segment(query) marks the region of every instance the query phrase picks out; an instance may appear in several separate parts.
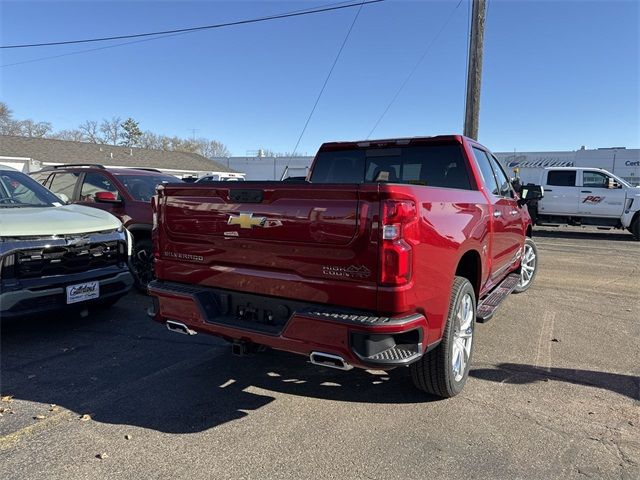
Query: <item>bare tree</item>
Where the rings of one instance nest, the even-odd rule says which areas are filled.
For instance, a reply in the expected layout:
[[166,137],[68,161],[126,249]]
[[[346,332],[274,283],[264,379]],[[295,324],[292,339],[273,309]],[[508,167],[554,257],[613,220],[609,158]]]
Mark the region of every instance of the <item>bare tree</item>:
[[20,135],[27,137],[36,137],[41,138],[45,136],[52,131],[52,125],[48,122],[36,122],[30,119],[19,121]]
[[36,122],[30,119],[20,121],[13,118],[12,112],[8,105],[3,102],[0,102],[0,134],[5,135],[12,135],[32,137],[42,137],[51,132],[52,128],[50,123],[46,122]]
[[229,157],[230,153],[229,149],[222,143],[216,140],[209,140],[201,137],[198,141],[198,153],[208,158],[212,158]]
[[160,141],[160,148],[163,150],[171,150],[171,140],[168,136],[162,135],[161,135],[159,139]]
[[149,131],[143,131],[138,141],[140,148],[151,149],[162,149],[162,143],[160,137],[154,133]]
[[52,138],[54,139],[72,141],[81,142],[85,141],[85,136],[84,132],[79,129],[72,129],[68,130],[63,130],[49,134],[47,138]]
[[12,112],[11,110],[6,103],[2,102],[0,102],[0,126],[4,131],[5,125],[6,125],[13,121]]
[[[149,131],[141,132],[138,123],[129,117],[123,124],[120,117],[113,117],[109,120],[105,118],[100,122],[88,120],[79,125],[77,129],[62,130],[55,132],[49,122],[37,122],[30,119],[22,120],[14,120],[12,112],[6,103],[0,101],[0,135],[12,135],[32,137],[44,137],[65,140],[93,143],[106,143],[114,145],[138,146],[142,148],[197,153],[208,158],[230,157],[230,151],[224,144],[218,141],[205,138],[189,139],[173,136],[159,135]],[[280,154],[269,151],[270,156],[285,156],[288,154]]]
[[101,123],[99,129],[102,136],[103,143],[114,145],[118,145],[118,141],[121,137],[122,133],[122,129],[121,124],[122,122],[120,117],[113,117],[109,120],[104,118]]
[[103,143],[100,136],[98,125],[97,121],[91,121],[87,120],[78,127],[78,131],[82,132],[83,137],[83,141],[91,143]]

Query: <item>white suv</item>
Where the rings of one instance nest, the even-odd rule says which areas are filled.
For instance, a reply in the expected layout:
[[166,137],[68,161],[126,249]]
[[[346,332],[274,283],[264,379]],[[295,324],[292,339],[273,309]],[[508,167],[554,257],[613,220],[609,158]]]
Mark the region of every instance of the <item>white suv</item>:
[[0,165],[0,318],[22,317],[51,311],[71,309],[84,310],[90,305],[114,303],[129,291],[133,282],[128,266],[130,243],[129,235],[117,218],[107,212],[78,205],[69,205],[25,174]]

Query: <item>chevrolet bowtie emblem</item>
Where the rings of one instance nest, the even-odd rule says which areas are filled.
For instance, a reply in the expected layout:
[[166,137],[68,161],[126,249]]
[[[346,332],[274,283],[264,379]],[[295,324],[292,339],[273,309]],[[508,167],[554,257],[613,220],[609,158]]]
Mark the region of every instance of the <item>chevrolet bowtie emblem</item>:
[[250,229],[256,226],[260,227],[264,227],[267,221],[267,217],[253,217],[253,213],[241,213],[237,215],[230,214],[228,221],[228,225],[239,225],[243,229]]

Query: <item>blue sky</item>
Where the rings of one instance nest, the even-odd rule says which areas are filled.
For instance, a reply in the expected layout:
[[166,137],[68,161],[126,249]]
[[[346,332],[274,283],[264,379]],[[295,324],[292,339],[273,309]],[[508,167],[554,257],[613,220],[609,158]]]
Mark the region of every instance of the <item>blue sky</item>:
[[[1,95],[17,117],[51,122],[56,129],[74,128],[85,120],[117,116],[138,119],[142,128],[169,135],[204,136],[223,141],[236,156],[262,147],[278,151],[291,151],[357,9],[347,10],[178,36],[93,52],[1,68]],[[487,22],[479,140],[495,151],[556,150],[613,146],[640,147],[639,45],[640,1],[544,1],[490,0]],[[364,7],[299,147],[301,153],[313,154],[322,141],[364,139],[404,79],[459,1],[389,1]],[[1,44],[30,43],[143,32],[230,21],[325,5],[338,0],[278,1],[135,1],[1,1]],[[463,0],[450,22],[376,130],[373,138],[462,132],[468,26],[468,0]],[[0,51],[2,65],[99,46],[95,44]]]

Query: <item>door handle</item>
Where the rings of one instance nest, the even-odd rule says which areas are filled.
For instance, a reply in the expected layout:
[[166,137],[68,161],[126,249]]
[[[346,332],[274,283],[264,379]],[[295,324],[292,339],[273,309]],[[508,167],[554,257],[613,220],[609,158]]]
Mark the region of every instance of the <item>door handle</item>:
[[502,215],[501,211],[496,210],[496,211],[493,212],[493,216],[496,218],[500,217]]
[[581,193],[592,193],[592,191],[584,190],[582,190]]
[[545,188],[545,191],[550,192],[554,190]]

